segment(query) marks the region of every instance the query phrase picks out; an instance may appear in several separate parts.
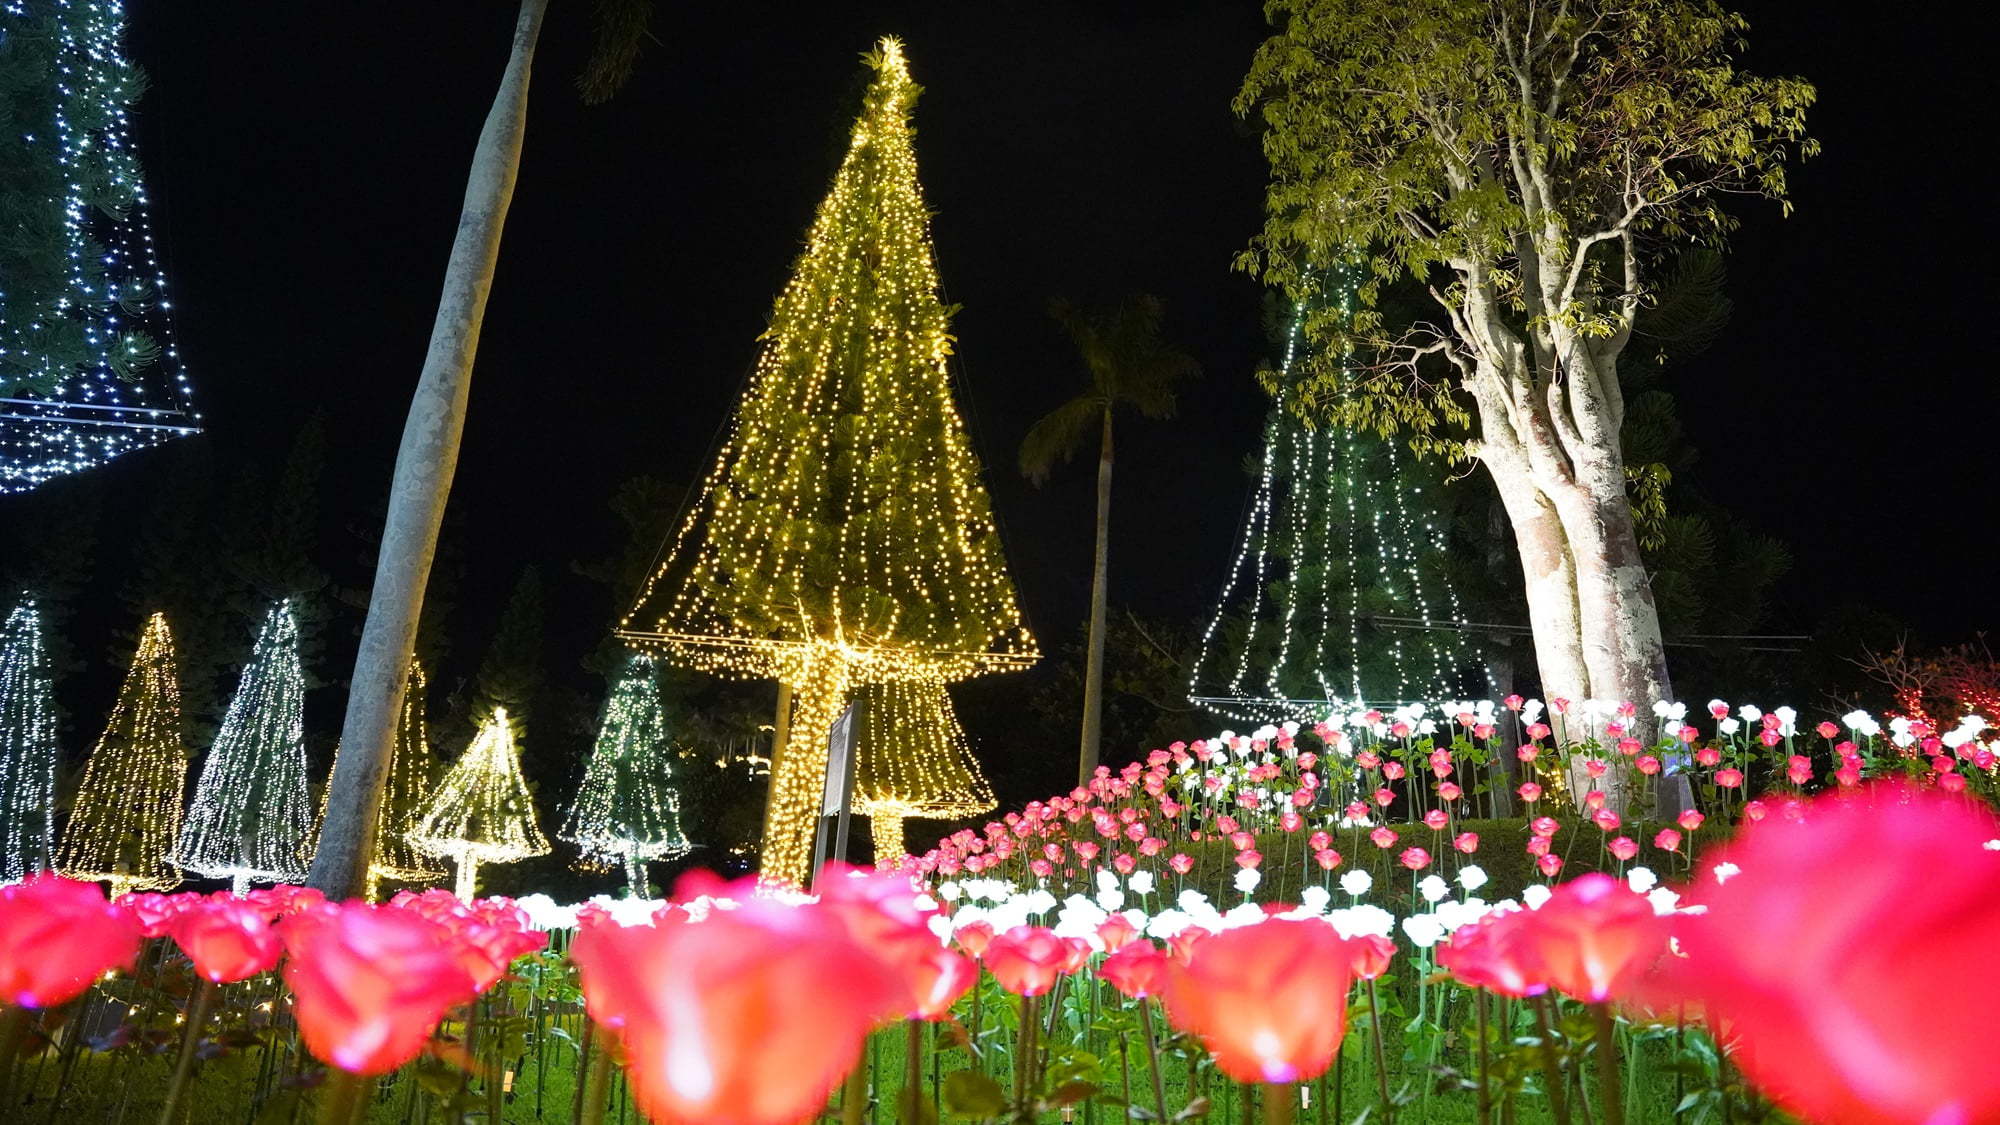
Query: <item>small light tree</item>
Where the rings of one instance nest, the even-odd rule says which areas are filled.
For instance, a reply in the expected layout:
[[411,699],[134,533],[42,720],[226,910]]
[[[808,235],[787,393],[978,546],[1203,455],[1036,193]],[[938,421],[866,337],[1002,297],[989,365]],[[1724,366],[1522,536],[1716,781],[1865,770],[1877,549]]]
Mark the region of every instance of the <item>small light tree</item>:
[[665,713],[660,697],[656,662],[650,657],[635,654],[613,688],[575,805],[560,836],[579,845],[586,864],[616,864],[624,870],[632,898],[647,896],[646,862],[677,857],[691,850],[680,823],[679,797],[674,785]]
[[[1804,129],[1814,88],[1798,79],[1755,77],[1737,66],[1747,23],[1711,0],[1587,0],[1553,5],[1533,0],[1274,0],[1267,8],[1279,31],[1259,49],[1236,105],[1260,115],[1272,173],[1265,229],[1239,263],[1305,299],[1324,263],[1360,254],[1373,274],[1356,317],[1325,309],[1307,322],[1318,346],[1293,406],[1346,425],[1411,431],[1420,450],[1478,459],[1493,477],[1517,537],[1545,695],[1647,702],[1670,694],[1658,618],[1638,544],[1620,435],[1626,405],[1617,370],[1660,259],[1688,246],[1720,243],[1735,223],[1720,207],[1730,194],[1787,200],[1786,162],[1815,150]],[[1380,286],[1408,276],[1427,288],[1443,320],[1388,337],[1372,304]]]
[[201,772],[171,863],[205,876],[230,879],[238,895],[253,881],[292,882],[304,879],[310,859],[313,813],[308,790],[303,734],[304,679],[298,651],[298,627],[288,601],[274,605],[261,627],[252,656]]
[[418,809],[416,822],[406,839],[423,854],[454,860],[457,870],[455,893],[468,902],[474,895],[479,864],[512,862],[550,852],[550,845],[540,830],[505,709],[495,709],[467,749]]
[[55,775],[58,755],[51,671],[43,643],[41,616],[32,598],[26,598],[13,609],[0,632],[0,882],[13,882],[53,867],[55,844],[53,829]]
[[59,851],[59,871],[72,878],[108,882],[113,896],[131,891],[171,889],[182,878],[165,860],[180,827],[189,756],[183,740],[178,683],[172,638],[164,614],[155,612],[149,619],[105,729],[86,765]]

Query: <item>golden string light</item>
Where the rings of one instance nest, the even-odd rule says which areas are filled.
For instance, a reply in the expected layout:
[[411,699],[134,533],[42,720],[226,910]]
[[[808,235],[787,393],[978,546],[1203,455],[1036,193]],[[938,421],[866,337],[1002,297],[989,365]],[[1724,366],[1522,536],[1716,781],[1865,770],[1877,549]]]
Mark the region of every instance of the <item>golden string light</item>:
[[481,864],[510,862],[550,852],[550,845],[541,832],[521,768],[513,734],[504,708],[497,708],[428,798],[418,806],[416,822],[407,835],[407,842],[420,853],[454,860],[457,870],[455,891],[461,899],[470,900],[476,891],[477,869]]
[[884,38],[866,61],[876,71],[841,167],[817,214],[791,278],[775,303],[754,374],[734,416],[728,438],[657,571],[620,627],[626,641],[695,668],[729,675],[777,678],[795,692],[788,745],[774,749],[772,792],[766,818],[764,872],[781,880],[804,881],[819,809],[828,730],[855,685],[910,680],[946,681],[1029,665],[1039,655],[1017,607],[978,465],[950,392],[951,311],[941,301],[927,213],[917,175],[909,115],[919,93],[898,41]]
[[857,750],[853,811],[871,818],[877,862],[892,861],[904,855],[902,821],[908,818],[951,818],[974,815],[994,809],[998,803],[974,756],[942,679],[912,679],[865,685],[855,693],[861,701],[861,729]]
[[73,879],[109,882],[112,896],[134,891],[166,891],[181,882],[181,873],[166,860],[179,832],[189,755],[184,743],[173,644],[165,615],[156,612],[149,618],[105,728],[87,761],[58,854],[58,870]]

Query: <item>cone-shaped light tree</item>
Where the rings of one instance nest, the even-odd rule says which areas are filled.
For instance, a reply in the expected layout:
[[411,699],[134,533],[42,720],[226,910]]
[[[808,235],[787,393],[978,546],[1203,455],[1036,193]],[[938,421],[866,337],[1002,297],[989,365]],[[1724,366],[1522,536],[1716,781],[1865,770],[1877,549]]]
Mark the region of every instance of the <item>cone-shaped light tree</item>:
[[182,875],[166,861],[180,828],[189,754],[184,745],[174,647],[164,613],[150,616],[109,720],[86,765],[59,851],[59,871],[75,879],[109,882],[112,896],[131,891],[163,891],[179,884]]
[[52,676],[43,642],[41,615],[32,599],[25,599],[12,610],[0,632],[0,882],[12,882],[54,866],[53,804],[58,751],[52,691]]
[[203,876],[230,879],[239,894],[253,881],[294,882],[304,879],[310,859],[314,812],[309,797],[303,736],[304,679],[298,652],[298,627],[288,601],[281,601],[271,610],[261,628],[253,653],[205,762],[171,862]]
[[759,359],[715,465],[622,630],[628,642],[702,669],[780,681],[783,744],[776,748],[762,859],[764,874],[800,883],[806,876],[827,757],[826,732],[857,685],[915,678],[945,680],[1028,665],[1037,653],[1018,610],[982,480],[950,390],[950,310],[941,302],[927,215],[917,177],[909,115],[917,95],[899,42],[887,38],[866,59],[875,72],[845,158],[807,236],[806,248],[773,308]]
[[1345,705],[1459,699],[1489,689],[1479,645],[1457,627],[1466,621],[1449,567],[1448,513],[1441,510],[1441,473],[1373,433],[1352,428],[1309,425],[1285,406],[1311,356],[1303,321],[1322,304],[1350,318],[1358,307],[1360,264],[1342,260],[1322,271],[1322,294],[1295,308],[1282,338],[1278,366],[1268,377],[1276,398],[1266,420],[1259,471],[1226,582],[1206,629],[1189,685],[1190,699],[1236,722],[1317,722]]
[[455,890],[460,899],[469,901],[476,892],[477,869],[481,864],[510,862],[548,853],[551,847],[539,828],[530,793],[521,770],[517,748],[505,709],[496,709],[428,798],[418,806],[416,822],[406,838],[421,853],[454,860],[457,870]]
[[429,796],[441,771],[429,743],[426,716],[426,679],[422,668],[414,659],[410,664],[395,745],[376,825],[376,838],[368,873],[365,897],[372,901],[382,880],[416,884],[434,883],[446,874],[441,862],[416,850],[407,838],[415,825],[418,807]]
[[861,726],[856,753],[854,812],[870,817],[877,863],[892,862],[907,854],[902,822],[909,818],[950,818],[975,815],[996,808],[997,801],[972,752],[942,679],[926,678],[865,685],[857,694],[861,701]]
[[619,865],[625,871],[631,895],[640,899],[647,895],[646,862],[675,858],[691,849],[680,824],[679,799],[674,785],[665,711],[660,697],[656,662],[648,656],[635,655],[613,688],[577,800],[560,836],[579,845],[586,863]]

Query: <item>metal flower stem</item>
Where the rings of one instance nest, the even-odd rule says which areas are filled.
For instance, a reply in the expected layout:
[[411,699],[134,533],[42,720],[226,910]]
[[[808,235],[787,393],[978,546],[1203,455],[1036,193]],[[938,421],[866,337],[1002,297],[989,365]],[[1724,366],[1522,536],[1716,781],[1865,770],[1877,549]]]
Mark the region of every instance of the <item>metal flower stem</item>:
[[1564,1090],[1564,1081],[1557,1058],[1548,1012],[1548,997],[1539,995],[1530,999],[1534,1014],[1544,1077],[1545,1092],[1550,1101],[1552,1114],[1557,1125],[1571,1125]]
[[181,1097],[192,1069],[200,1032],[219,990],[216,982],[204,980],[187,1015],[187,1027],[178,1061],[165,1094],[159,1119],[160,1125],[173,1125]]
[[1151,999],[1142,997],[1139,1002],[1142,1029],[1149,1057],[1149,1069],[1158,1120],[1169,1121],[1164,1086],[1164,1077],[1160,1061],[1159,1046],[1153,1024]]
[[1474,990],[1476,1021],[1478,1071],[1477,1112],[1480,1125],[1491,1125],[1492,1113],[1489,1073],[1488,1024],[1487,997],[1483,990]]
[[1262,1088],[1263,1125],[1293,1125],[1294,1119],[1295,1086],[1289,1084],[1267,1083]]
[[905,1069],[899,1120],[906,1125],[920,1125],[923,1120],[922,1067],[922,1039],[925,1022],[912,1017],[906,1020]]
[[1619,1064],[1613,1015],[1608,1003],[1599,1002],[1591,1005],[1596,1027],[1598,1083],[1602,1119],[1605,1125],[1624,1125],[1623,1092],[1619,1079]]
[[[1393,1121],[1393,1107],[1389,1091],[1387,1070],[1377,985],[1375,979],[1371,978],[1367,981],[1369,998],[1371,1033],[1373,1044],[1381,1120],[1385,1122]],[[1560,1125],[1568,1125],[1566,1120]]]
[[1025,995],[1021,997],[1019,1025],[1017,1031],[1016,1054],[1014,1061],[1014,1100],[1017,1106],[1025,1106],[1030,1090],[1030,1071],[1032,1067],[1038,1023],[1036,997]]

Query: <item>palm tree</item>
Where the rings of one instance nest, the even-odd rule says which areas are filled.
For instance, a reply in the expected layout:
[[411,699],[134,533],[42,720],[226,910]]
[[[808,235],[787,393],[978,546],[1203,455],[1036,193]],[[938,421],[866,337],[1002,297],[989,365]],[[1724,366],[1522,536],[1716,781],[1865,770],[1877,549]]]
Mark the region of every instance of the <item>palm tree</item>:
[[[521,0],[509,60],[477,144],[433,330],[399,449],[371,593],[342,730],[343,752],[332,775],[319,847],[308,879],[311,885],[332,897],[351,897],[364,891],[376,834],[376,825],[425,591],[458,454],[479,333],[521,155],[532,61],[549,0]],[[577,85],[587,102],[608,98],[628,78],[646,35],[651,0],[596,0],[598,46]]]
[[1068,462],[1084,445],[1093,426],[1100,432],[1097,490],[1096,537],[1079,761],[1079,784],[1087,784],[1099,761],[1103,704],[1103,675],[1108,575],[1108,535],[1113,456],[1113,416],[1120,407],[1132,407],[1148,418],[1170,418],[1175,411],[1177,384],[1200,374],[1199,363],[1161,337],[1162,303],[1157,297],[1139,293],[1108,309],[1082,310],[1064,300],[1052,301],[1051,314],[1066,329],[1083,360],[1090,379],[1083,391],[1036,422],[1022,441],[1020,469],[1033,484],[1043,484],[1056,464]]

